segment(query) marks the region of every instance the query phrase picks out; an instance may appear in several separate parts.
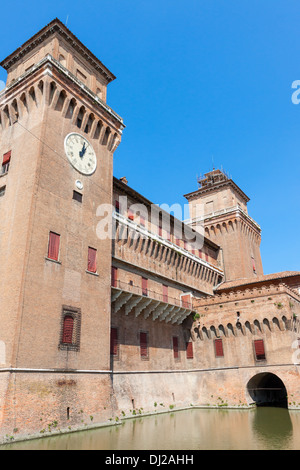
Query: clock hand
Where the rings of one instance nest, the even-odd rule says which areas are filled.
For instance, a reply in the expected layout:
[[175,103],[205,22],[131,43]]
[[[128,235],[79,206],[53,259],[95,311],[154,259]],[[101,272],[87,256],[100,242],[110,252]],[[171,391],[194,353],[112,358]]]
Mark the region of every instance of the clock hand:
[[83,157],[86,151],[86,147],[85,146],[86,144],[84,143],[82,148],[80,152],[79,153],[80,158],[84,158]]

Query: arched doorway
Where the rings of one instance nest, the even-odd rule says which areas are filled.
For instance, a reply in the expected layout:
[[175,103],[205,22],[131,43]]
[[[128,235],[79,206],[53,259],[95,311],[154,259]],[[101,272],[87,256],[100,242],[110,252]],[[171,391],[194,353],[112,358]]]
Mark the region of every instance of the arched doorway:
[[247,385],[247,390],[253,401],[257,406],[272,406],[277,407],[288,408],[287,391],[283,382],[279,377],[272,373],[259,373],[250,379]]

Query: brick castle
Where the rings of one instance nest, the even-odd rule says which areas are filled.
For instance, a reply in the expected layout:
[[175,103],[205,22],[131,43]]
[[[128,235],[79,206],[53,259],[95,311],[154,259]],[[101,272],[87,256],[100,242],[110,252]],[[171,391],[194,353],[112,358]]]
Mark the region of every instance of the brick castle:
[[[75,430],[114,422],[125,416],[196,406],[216,406],[246,407],[272,404],[297,409],[300,405],[299,369],[297,354],[299,338],[300,272],[286,272],[264,275],[260,253],[261,228],[247,213],[248,196],[222,170],[212,170],[199,179],[197,189],[185,195],[190,209],[190,219],[184,222],[160,209],[128,185],[126,178],[117,179],[113,175],[113,155],[121,140],[125,126],[123,120],[106,102],[106,88],[115,76],[56,18],[0,63],[7,72],[6,88],[0,94],[0,210],[0,274],[3,284],[0,300],[0,435],[3,443],[9,437],[21,439],[50,432]],[[112,228],[111,236],[103,236],[104,207]]]

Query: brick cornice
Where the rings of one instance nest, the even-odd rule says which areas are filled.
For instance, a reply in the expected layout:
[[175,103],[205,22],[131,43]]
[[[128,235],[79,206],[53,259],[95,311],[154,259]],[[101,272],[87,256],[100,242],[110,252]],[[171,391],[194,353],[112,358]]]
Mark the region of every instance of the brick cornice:
[[90,63],[95,70],[103,76],[107,83],[111,82],[116,78],[102,62],[85,46],[81,42],[60,20],[56,18],[27,41],[7,57],[0,62],[0,64],[5,70],[9,70],[13,65],[25,56],[51,36],[58,33],[62,38],[88,62]]

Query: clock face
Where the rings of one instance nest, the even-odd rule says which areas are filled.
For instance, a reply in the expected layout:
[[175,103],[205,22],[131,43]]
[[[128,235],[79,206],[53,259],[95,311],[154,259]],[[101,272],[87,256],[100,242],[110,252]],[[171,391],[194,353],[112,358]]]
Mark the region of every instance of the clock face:
[[66,136],[64,144],[66,154],[70,162],[75,169],[79,172],[85,175],[90,175],[94,173],[96,169],[97,165],[97,160],[95,152],[93,148],[86,138],[77,133],[71,133]]

